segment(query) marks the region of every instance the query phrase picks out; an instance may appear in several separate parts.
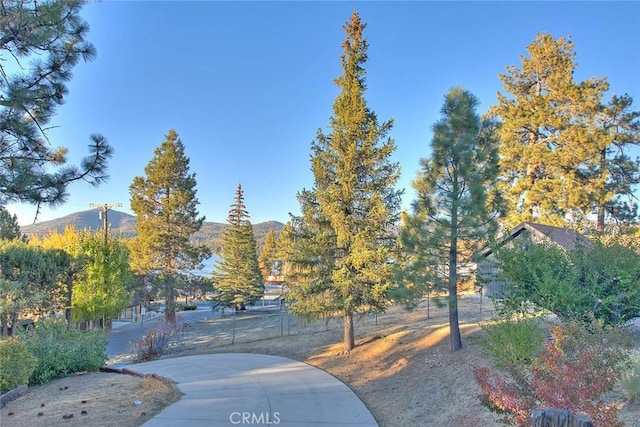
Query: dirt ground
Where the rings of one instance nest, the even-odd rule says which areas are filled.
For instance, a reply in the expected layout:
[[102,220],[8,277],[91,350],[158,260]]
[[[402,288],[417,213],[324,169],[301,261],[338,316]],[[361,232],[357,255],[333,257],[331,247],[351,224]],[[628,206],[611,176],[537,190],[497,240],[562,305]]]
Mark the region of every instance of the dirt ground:
[[[382,315],[365,317],[355,325],[357,349],[345,354],[342,345],[342,325],[335,321],[306,325],[296,322],[294,318],[281,312],[252,311],[219,319],[208,320],[185,326],[181,335],[165,358],[197,354],[226,352],[271,354],[290,358],[311,364],[332,374],[352,388],[374,415],[380,426],[500,426],[499,417],[480,404],[480,390],[471,374],[475,366],[490,365],[479,344],[482,331],[477,323],[494,315],[486,298],[482,303],[477,296],[464,296],[459,303],[459,315],[464,347],[460,352],[451,353],[448,332],[448,308],[429,303],[429,308],[424,304],[410,313],[397,306]],[[115,412],[114,408],[125,408],[130,412],[127,424],[112,422],[111,416],[91,423],[95,425],[141,425],[141,407],[133,407],[134,393],[109,393],[101,381],[94,383],[93,389],[103,389],[103,396],[93,400],[116,398],[115,402],[102,404]],[[627,404],[618,389],[611,397],[621,408],[621,419],[630,427],[640,427],[640,405]],[[2,409],[2,425],[39,425],[32,423],[6,423],[8,411],[14,411],[12,422],[22,417],[23,410],[16,407],[17,401]],[[90,374],[127,381],[132,379],[116,374]],[[57,391],[57,384],[48,395],[63,398],[65,394]],[[62,421],[58,414],[55,425],[71,425],[69,420]],[[52,407],[57,399],[49,397],[44,408]],[[131,358],[126,357],[112,362],[122,363],[131,362]],[[79,409],[71,409],[71,403],[67,403],[68,411],[76,414]],[[36,404],[45,398],[28,398]],[[31,413],[28,419],[39,419]],[[78,380],[72,377],[61,381]],[[152,409],[144,409],[148,416]],[[66,402],[82,399],[77,397]]]
[[113,373],[92,372],[60,379],[40,386],[29,387],[27,394],[7,404],[0,412],[0,426],[5,427],[36,427],[67,426],[71,427],[96,426],[139,426],[166,407],[180,398],[181,393],[172,382],[149,377],[142,378],[129,375]]

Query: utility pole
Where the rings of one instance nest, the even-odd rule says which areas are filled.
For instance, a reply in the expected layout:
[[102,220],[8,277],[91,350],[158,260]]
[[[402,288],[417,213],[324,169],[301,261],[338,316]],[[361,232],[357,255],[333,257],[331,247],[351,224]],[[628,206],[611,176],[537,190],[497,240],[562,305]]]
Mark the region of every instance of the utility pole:
[[99,204],[90,203],[90,207],[95,208],[101,208],[101,211],[99,213],[99,217],[103,219],[104,236],[105,244],[106,245],[108,241],[108,210],[111,208],[122,207],[122,203],[111,204],[97,205]]

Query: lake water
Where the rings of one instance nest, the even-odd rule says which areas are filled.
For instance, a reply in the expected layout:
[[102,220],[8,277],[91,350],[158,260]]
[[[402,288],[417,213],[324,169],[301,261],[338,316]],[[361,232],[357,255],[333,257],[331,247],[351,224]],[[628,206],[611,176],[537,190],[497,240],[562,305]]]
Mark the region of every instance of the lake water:
[[220,260],[220,256],[214,255],[213,256],[207,259],[203,262],[204,266],[203,268],[199,270],[195,270],[194,273],[200,276],[207,277],[207,278],[211,277],[211,276],[215,263]]

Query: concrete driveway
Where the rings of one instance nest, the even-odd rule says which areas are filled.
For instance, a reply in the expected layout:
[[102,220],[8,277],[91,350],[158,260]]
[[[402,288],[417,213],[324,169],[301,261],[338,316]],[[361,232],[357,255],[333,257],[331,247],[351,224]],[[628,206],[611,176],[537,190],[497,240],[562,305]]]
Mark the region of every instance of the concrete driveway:
[[174,380],[185,396],[143,425],[147,427],[186,426],[193,427],[243,426],[330,427],[377,427],[377,423],[368,410],[351,389],[330,374],[304,363],[277,356],[237,353],[226,353],[180,357],[137,364],[130,367],[141,373],[150,374],[154,373]]

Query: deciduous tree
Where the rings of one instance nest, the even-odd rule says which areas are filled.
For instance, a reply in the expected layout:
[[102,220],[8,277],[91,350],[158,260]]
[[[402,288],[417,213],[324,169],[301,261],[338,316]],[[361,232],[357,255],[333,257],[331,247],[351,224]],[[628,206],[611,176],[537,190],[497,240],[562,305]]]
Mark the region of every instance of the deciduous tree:
[[38,206],[42,204],[57,205],[65,202],[67,195],[66,188],[73,181],[84,180],[96,186],[107,179],[107,160],[112,156],[112,149],[103,136],[96,134],[90,136],[89,155],[82,160],[80,167],[67,165],[67,149],[62,147],[53,148],[48,136],[57,107],[61,105],[67,92],[66,82],[71,79],[74,66],[81,60],[90,61],[97,55],[94,46],[85,39],[89,26],[79,15],[85,1],[71,0],[8,0],[3,2],[0,12],[0,204],[11,202],[28,202]]
[[421,169],[413,185],[418,196],[412,203],[412,214],[404,215],[401,239],[405,247],[420,253],[418,266],[422,268],[430,260],[436,275],[447,285],[448,293],[451,349],[455,351],[462,348],[457,305],[457,287],[460,267],[470,261],[474,253],[493,236],[497,227],[497,218],[501,208],[499,196],[492,191],[497,173],[498,159],[497,137],[495,133],[495,121],[481,119],[476,111],[479,102],[475,96],[460,86],[448,92],[441,110],[442,118],[433,125],[433,139],[431,145],[432,156],[421,159]]
[[55,251],[58,255],[59,265],[62,271],[63,286],[65,290],[64,295],[64,299],[61,304],[65,309],[65,316],[68,328],[72,327],[72,311],[73,289],[74,281],[79,273],[84,270],[88,260],[81,254],[80,247],[80,241],[81,235],[75,227],[66,227],[62,233],[55,231],[50,231],[41,239],[35,234],[29,242],[31,246],[40,247]]
[[162,144],[155,150],[154,155],[145,168],[145,177],[136,176],[130,187],[131,207],[137,217],[136,226],[137,236],[131,246],[132,254],[132,264],[134,271],[142,275],[153,276],[152,281],[162,287],[166,302],[165,319],[167,323],[175,323],[175,308],[177,276],[195,268],[211,253],[205,246],[191,244],[190,237],[200,229],[205,218],[199,216],[195,174],[189,172],[189,160],[185,153],[185,147],[174,130],[170,130]]
[[132,275],[129,265],[129,251],[125,244],[116,238],[106,242],[100,234],[95,234],[85,231],[80,235],[79,250],[80,256],[86,259],[86,265],[74,279],[72,303],[72,313],[75,321],[94,321],[103,320],[103,327],[105,319],[115,317],[131,302],[132,293],[129,289],[132,279]]
[[41,247],[56,254],[61,272],[61,287],[65,292],[61,293],[59,306],[64,306],[69,327],[73,321],[96,321],[117,316],[131,301],[131,285],[133,280],[130,264],[129,249],[122,240],[116,239],[105,241],[100,233],[93,233],[88,230],[79,231],[74,227],[66,227],[63,232],[51,231],[41,239],[35,235],[29,243],[33,246]]
[[536,243],[529,246],[526,250],[521,247],[502,248],[496,252],[497,267],[500,272],[499,278],[504,284],[502,292],[497,297],[502,308],[512,312],[529,312],[532,302],[539,309],[547,310],[564,319],[576,319],[588,322],[594,317],[607,324],[623,324],[640,315],[640,262],[637,252],[614,242],[605,243],[595,242],[591,248],[579,247],[569,252],[553,244]]

